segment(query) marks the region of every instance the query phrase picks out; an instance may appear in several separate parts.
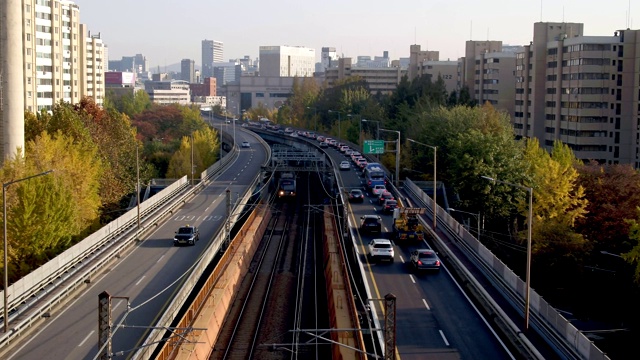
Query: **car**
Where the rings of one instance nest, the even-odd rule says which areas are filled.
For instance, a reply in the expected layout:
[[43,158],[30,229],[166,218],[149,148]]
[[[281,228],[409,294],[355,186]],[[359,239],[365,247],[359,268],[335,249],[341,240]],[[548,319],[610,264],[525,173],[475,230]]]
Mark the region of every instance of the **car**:
[[318,136],[317,135],[316,140],[320,142],[324,142],[325,141],[325,137],[323,136]]
[[373,186],[375,187],[371,188],[371,192],[374,197],[379,198],[380,194],[384,191],[386,191],[386,189],[385,185],[384,185],[378,184],[380,185],[375,185]]
[[288,134],[293,133],[294,130],[290,127],[286,127],[284,131],[284,132]]
[[379,194],[378,200],[377,198],[378,205],[381,205],[385,202],[383,201],[394,199],[393,195],[388,191],[384,191]]
[[363,202],[364,200],[364,193],[359,189],[351,189],[349,193],[349,201],[352,202]]
[[410,262],[412,266],[415,270],[428,270],[439,271],[441,267],[441,262],[438,257],[436,252],[430,249],[418,249],[411,252]]
[[199,232],[198,227],[194,226],[187,225],[179,227],[175,234],[173,241],[175,247],[182,244],[195,245],[195,242],[199,240]]
[[320,148],[328,148],[329,145],[325,142],[322,142],[319,144]]
[[250,143],[246,141],[242,141],[244,142],[241,142],[241,147],[244,148],[250,148]]
[[394,251],[393,244],[390,240],[386,239],[374,239],[369,242],[367,255],[369,259],[373,261],[385,259],[391,261],[389,262],[394,262]]
[[347,151],[346,149],[344,153],[346,156],[350,156],[352,154],[353,150],[350,149],[347,149]]
[[351,166],[349,162],[347,161],[342,161],[339,166],[340,170],[350,170]]
[[398,208],[398,204],[396,200],[394,199],[388,199],[384,201],[381,211],[384,213],[392,213],[394,209]]
[[360,231],[364,233],[381,233],[382,226],[381,223],[381,217],[377,215],[361,215]]
[[339,147],[340,151],[340,152],[345,153],[347,152],[345,151],[349,150],[349,147],[347,145],[343,145]]
[[350,156],[354,162],[357,158],[361,157],[361,153],[360,152],[354,150],[354,152],[353,150]]

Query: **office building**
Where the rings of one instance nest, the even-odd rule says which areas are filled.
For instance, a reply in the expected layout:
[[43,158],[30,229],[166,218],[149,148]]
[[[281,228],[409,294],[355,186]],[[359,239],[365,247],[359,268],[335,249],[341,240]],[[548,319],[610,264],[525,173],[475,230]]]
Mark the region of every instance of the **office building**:
[[182,59],[181,64],[181,80],[187,81],[189,83],[194,83],[195,81],[195,61],[190,59]]
[[202,41],[201,53],[202,59],[202,77],[204,78],[213,76],[213,63],[223,63],[223,42],[214,40],[206,40],[206,39]]
[[407,72],[400,68],[398,61],[394,61],[391,67],[383,68],[376,67],[372,68],[356,67],[352,67],[352,58],[339,58],[337,67],[328,69],[325,74],[325,79],[329,87],[334,86],[337,81],[354,76],[358,76],[367,82],[370,92],[374,95],[378,93],[385,94],[390,94],[395,90],[401,79]]
[[271,77],[277,76],[288,77],[312,77],[315,69],[315,49],[298,46],[260,46],[259,54],[260,58],[259,72],[260,76]]
[[164,105],[169,104],[174,104],[187,105],[191,103],[191,95],[189,83],[181,80],[171,80],[169,81],[147,81],[145,84],[145,90],[149,96],[151,101],[155,103]]
[[213,76],[215,77],[218,87],[223,86],[230,82],[234,82],[238,80],[242,74],[242,65],[238,63],[234,62],[228,62],[224,63],[213,63]]
[[325,72],[327,68],[336,67],[338,58],[335,47],[321,47],[321,51],[320,72]]
[[137,54],[134,56],[124,56],[119,60],[108,60],[108,70],[111,71],[130,72],[134,72],[137,74],[145,73],[150,71],[148,61],[145,56],[141,54]]

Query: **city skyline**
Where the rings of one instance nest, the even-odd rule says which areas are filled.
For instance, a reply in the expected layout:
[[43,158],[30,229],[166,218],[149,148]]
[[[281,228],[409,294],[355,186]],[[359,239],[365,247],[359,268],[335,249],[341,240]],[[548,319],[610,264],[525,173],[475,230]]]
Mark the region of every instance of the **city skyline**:
[[614,31],[634,27],[634,18],[640,22],[640,8],[631,6],[629,0],[610,0],[603,10],[603,1],[588,0],[540,1],[506,5],[502,2],[494,0],[479,2],[468,0],[439,1],[431,3],[404,4],[392,8],[380,0],[343,3],[335,0],[326,0],[321,8],[313,4],[278,1],[265,3],[251,1],[216,4],[192,0],[140,0],[133,2],[122,0],[110,0],[108,4],[87,0],[74,0],[80,8],[80,19],[92,33],[100,33],[109,50],[109,56],[112,60],[141,53],[149,60],[151,68],[179,63],[184,58],[195,59],[197,68],[201,66],[201,40],[214,39],[225,43],[224,61],[249,55],[253,59],[258,57],[259,46],[281,45],[302,46],[316,49],[318,62],[321,46],[334,46],[340,56],[355,58],[359,55],[381,55],[383,51],[388,51],[392,59],[409,56],[409,45],[420,44],[423,50],[440,51],[440,60],[455,60],[464,55],[465,40],[499,40],[505,45],[524,45],[533,39],[533,23],[541,21],[585,23],[585,36],[613,35]]

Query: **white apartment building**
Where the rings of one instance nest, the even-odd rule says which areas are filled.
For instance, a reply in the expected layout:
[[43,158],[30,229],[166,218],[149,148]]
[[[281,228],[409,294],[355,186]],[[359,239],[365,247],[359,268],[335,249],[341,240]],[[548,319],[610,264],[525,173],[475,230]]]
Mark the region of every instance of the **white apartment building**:
[[84,25],[80,24],[78,5],[71,1],[59,0],[23,0],[23,45],[24,67],[24,90],[25,108],[30,111],[51,110],[54,104],[62,100],[71,103],[78,103],[83,96],[92,96],[100,105],[104,97],[104,65],[106,49],[99,36],[91,36]]
[[312,77],[315,69],[315,49],[298,46],[260,46],[259,52],[260,62],[260,67],[259,72],[260,76],[272,77],[276,76],[287,77]]
[[224,46],[223,42],[214,40],[206,40],[202,40],[201,54],[202,58],[202,78],[213,77],[213,64],[223,62],[223,50]]

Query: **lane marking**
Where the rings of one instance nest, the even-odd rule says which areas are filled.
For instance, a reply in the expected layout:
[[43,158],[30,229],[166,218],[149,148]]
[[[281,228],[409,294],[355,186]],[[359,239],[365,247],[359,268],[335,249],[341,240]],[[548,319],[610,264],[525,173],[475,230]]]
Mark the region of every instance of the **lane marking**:
[[399,255],[399,257],[402,263],[404,264],[405,262],[404,257],[403,259],[402,255]]
[[123,301],[124,300],[120,300],[113,306],[112,307],[112,311],[116,309]]
[[140,284],[146,276],[144,274],[135,284],[136,286]]
[[164,254],[155,262],[158,263],[164,258],[165,254]]
[[439,330],[439,332],[444,341],[446,346],[450,346],[449,342],[447,340],[443,332],[441,331],[443,330]]
[[83,344],[94,334],[95,330],[92,330],[82,341],[78,346],[78,347],[82,347]]
[[424,304],[427,309],[427,310],[431,310],[430,307],[427,302],[426,299],[422,299],[422,300]]
[[413,284],[417,284],[416,283],[414,276],[411,274],[409,274],[409,276],[411,280],[413,283]]

